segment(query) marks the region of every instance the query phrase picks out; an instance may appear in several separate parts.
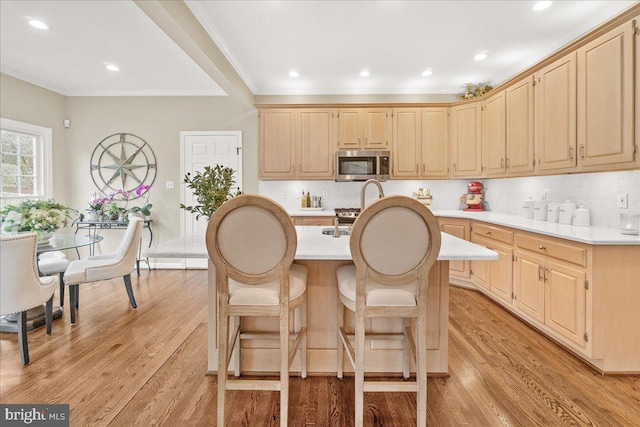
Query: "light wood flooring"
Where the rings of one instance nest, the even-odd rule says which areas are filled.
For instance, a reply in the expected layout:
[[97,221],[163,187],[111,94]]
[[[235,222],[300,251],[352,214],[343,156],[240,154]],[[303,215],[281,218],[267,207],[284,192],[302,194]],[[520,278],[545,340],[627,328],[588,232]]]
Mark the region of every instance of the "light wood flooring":
[[[52,335],[46,336],[42,327],[29,333],[31,365],[21,367],[15,334],[0,333],[0,403],[70,403],[72,426],[139,426],[214,425],[216,417],[216,378],[207,375],[206,271],[187,271],[143,271],[141,277],[132,279],[139,310],[131,310],[122,281],[117,280],[85,285],[81,289],[77,325],[69,325],[68,301],[63,317],[54,322]],[[602,376],[480,294],[472,291],[452,287],[450,311],[450,378],[428,378],[428,423],[434,426],[640,426],[640,376]],[[289,420],[291,426],[349,426],[353,424],[353,379],[339,381],[333,377],[310,377],[305,380],[292,377]],[[273,392],[229,392],[228,426],[260,426],[279,425],[278,393]],[[415,395],[408,393],[367,393],[366,398],[366,424],[373,426],[409,426],[415,423]]]

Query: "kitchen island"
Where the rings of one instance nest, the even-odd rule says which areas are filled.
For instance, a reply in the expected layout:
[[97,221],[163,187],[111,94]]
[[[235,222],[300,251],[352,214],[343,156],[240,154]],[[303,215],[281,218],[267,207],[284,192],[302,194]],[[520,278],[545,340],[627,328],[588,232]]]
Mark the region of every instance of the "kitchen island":
[[[352,262],[348,235],[337,238],[322,234],[323,227],[311,226],[297,226],[298,241],[295,262],[308,267],[308,344],[307,361],[309,374],[332,375],[336,372],[338,290],[335,271],[338,267]],[[443,232],[441,249],[436,263],[430,272],[430,285],[428,290],[429,322],[427,341],[428,351],[428,372],[432,375],[448,375],[449,260],[497,260],[497,253]],[[162,258],[207,258],[204,236],[191,236],[173,240],[145,250],[142,256]],[[250,347],[243,347],[242,358],[243,373],[277,372],[279,368],[279,353],[269,341],[251,343]],[[366,357],[367,371],[384,373],[401,371],[401,351],[396,342],[381,340],[371,341]],[[217,296],[213,264],[209,261],[208,282],[208,373],[215,373],[217,369]],[[394,319],[376,319],[367,326],[376,331],[398,331],[402,324]],[[258,319],[245,319],[251,328],[265,330],[277,330],[277,319],[262,318]],[[345,318],[345,325],[352,325],[352,316],[348,312]],[[300,372],[297,357],[290,371]],[[351,365],[347,363],[344,368],[346,372],[350,371]]]

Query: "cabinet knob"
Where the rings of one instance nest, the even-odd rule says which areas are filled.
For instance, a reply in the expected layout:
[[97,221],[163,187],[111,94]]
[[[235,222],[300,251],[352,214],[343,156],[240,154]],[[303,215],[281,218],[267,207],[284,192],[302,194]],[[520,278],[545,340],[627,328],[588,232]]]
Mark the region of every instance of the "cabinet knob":
[[542,250],[546,250],[546,247],[542,245],[539,245],[539,249]]
[[487,236],[488,235],[491,235],[491,232],[490,231],[486,231]]

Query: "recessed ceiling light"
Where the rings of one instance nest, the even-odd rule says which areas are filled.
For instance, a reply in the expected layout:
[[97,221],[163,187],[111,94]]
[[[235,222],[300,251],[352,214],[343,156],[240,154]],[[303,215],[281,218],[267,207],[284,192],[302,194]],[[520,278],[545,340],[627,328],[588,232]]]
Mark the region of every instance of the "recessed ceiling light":
[[120,69],[119,67],[113,64],[107,64],[105,68],[111,71],[119,71]]
[[33,27],[42,30],[47,30],[51,28],[49,25],[39,20],[33,19],[31,19],[27,22]]
[[370,76],[370,74],[369,70],[365,69],[360,72],[360,76],[362,77],[366,77]]
[[293,69],[291,70],[288,72],[289,77],[295,78],[299,76],[299,72],[297,70]]
[[553,2],[551,1],[539,1],[535,3],[532,8],[535,11],[541,11],[546,9],[551,6]]
[[485,52],[481,52],[474,56],[474,60],[479,61],[483,60],[487,58],[487,54]]
[[431,76],[433,74],[432,70],[428,69],[428,70],[423,71],[421,75],[425,77]]

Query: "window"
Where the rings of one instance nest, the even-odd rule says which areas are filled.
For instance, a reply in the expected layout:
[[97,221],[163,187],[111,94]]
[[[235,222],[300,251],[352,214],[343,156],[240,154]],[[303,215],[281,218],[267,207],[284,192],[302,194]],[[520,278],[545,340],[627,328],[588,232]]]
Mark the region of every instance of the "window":
[[2,205],[26,199],[46,199],[52,197],[52,129],[1,118],[0,123],[1,142],[0,147],[1,162],[0,169],[0,201]]

